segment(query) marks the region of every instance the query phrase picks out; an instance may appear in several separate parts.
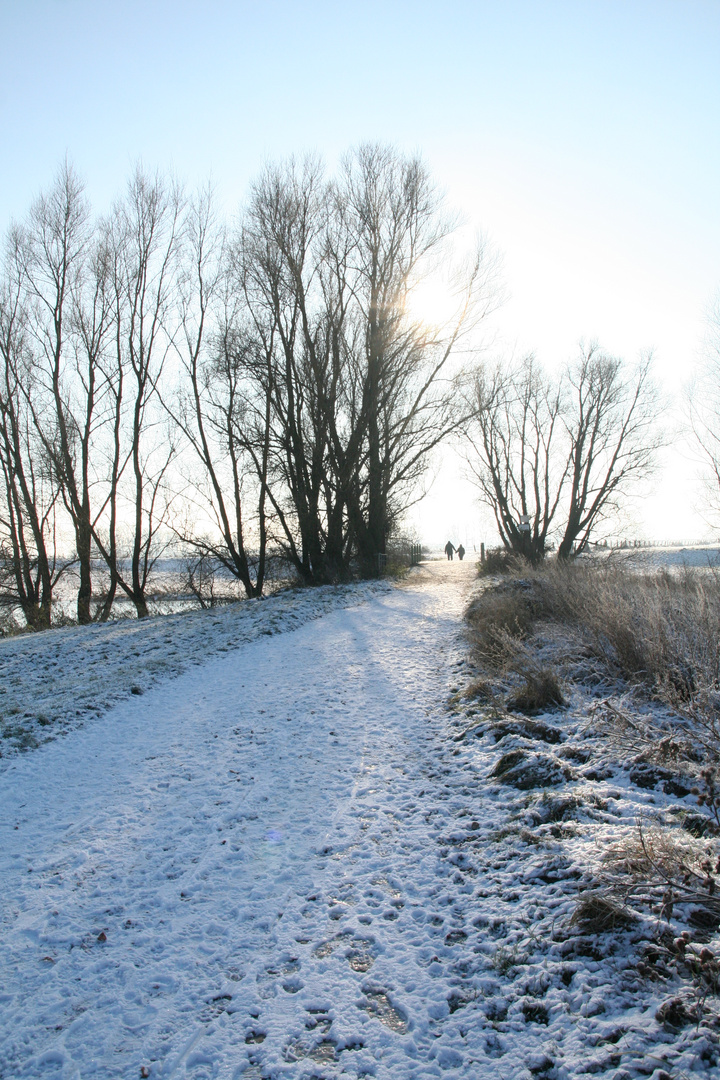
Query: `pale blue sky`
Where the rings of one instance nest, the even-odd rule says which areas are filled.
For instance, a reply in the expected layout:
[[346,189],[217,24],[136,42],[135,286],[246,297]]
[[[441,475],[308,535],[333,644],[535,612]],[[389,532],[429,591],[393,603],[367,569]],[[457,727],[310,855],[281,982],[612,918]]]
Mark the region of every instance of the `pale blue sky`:
[[170,167],[191,184],[212,175],[229,210],[235,207],[265,159],[316,149],[332,164],[345,149],[365,139],[391,141],[406,150],[420,150],[470,226],[484,227],[504,254],[509,300],[497,322],[508,344],[534,348],[550,365],[567,359],[580,336],[597,337],[612,350],[632,358],[644,346],[656,347],[659,370],[670,387],[679,385],[697,356],[706,305],[720,283],[720,0],[490,0],[323,2],[188,0],[0,0],[0,229],[25,211],[32,196],[49,183],[66,152],[87,181],[96,209],[105,211],[139,157],[149,166]]

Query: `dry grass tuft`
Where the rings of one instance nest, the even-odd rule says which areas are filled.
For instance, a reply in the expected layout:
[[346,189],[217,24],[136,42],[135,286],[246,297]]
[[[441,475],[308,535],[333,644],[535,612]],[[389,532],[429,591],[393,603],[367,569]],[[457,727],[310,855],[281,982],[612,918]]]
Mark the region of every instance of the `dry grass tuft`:
[[470,628],[470,634],[474,652],[477,658],[493,667],[502,667],[517,645],[529,632],[533,624],[534,616],[529,597],[522,587],[502,587],[487,589],[472,601],[466,615]]
[[522,573],[530,564],[520,556],[502,547],[497,547],[488,550],[485,557],[485,561],[479,565],[479,572],[481,576],[490,576]]
[[[640,574],[611,560],[511,567],[501,582],[486,587],[469,608],[468,621],[478,667],[493,687],[495,715],[483,719],[482,730],[500,743],[510,734],[523,740],[522,748],[509,746],[489,774],[492,779],[528,792],[542,787],[544,796],[533,804],[532,821],[541,828],[519,837],[532,843],[532,836],[561,835],[562,822],[577,816],[575,796],[547,793],[575,774],[563,763],[569,757],[584,764],[598,753],[602,780],[605,756],[626,764],[631,784],[684,799],[695,796],[697,812],[686,804],[668,808],[677,823],[670,827],[642,823],[624,834],[618,821],[620,840],[607,850],[602,870],[591,889],[580,896],[569,924],[577,935],[598,935],[627,928],[639,921],[651,940],[637,964],[638,975],[660,981],[680,978],[693,988],[699,1011],[674,998],[658,1012],[658,1020],[670,1029],[698,1020],[707,996],[720,995],[720,965],[715,940],[720,924],[720,571]],[[552,663],[570,688],[578,687],[588,709],[587,722],[554,753],[526,743],[562,741],[561,729],[552,739],[518,726],[544,723],[499,712],[502,699],[512,711],[530,715],[565,704],[560,680]],[[481,679],[478,699],[488,692],[487,683]]]
[[[607,706],[602,718],[619,730],[623,725],[641,753],[653,749],[654,761],[696,761],[698,752],[707,765],[720,762],[720,572],[709,569],[682,572],[641,574],[609,558],[561,564],[553,560],[534,568],[523,564],[496,586],[487,588],[469,605],[468,618],[476,659],[490,669],[529,678],[526,694],[528,712],[544,707],[531,699],[545,690],[550,705],[557,704],[548,682],[538,677],[539,661],[532,661],[533,633],[538,623],[572,632],[583,670],[595,664],[593,686],[621,678],[630,685],[673,709],[685,732],[631,731],[634,720]],[[523,696],[518,692],[516,708],[523,708]]]
[[607,851],[606,861],[626,873],[641,876],[647,876],[654,872],[665,880],[691,878],[701,881],[706,881],[710,872],[708,861],[720,863],[720,852],[715,850],[707,842],[699,843],[676,829],[659,827],[648,827],[638,824],[637,829]]
[[598,934],[619,929],[627,928],[632,922],[636,921],[636,916],[623,905],[608,897],[596,892],[591,892],[584,895],[578,903],[569,924],[586,934]]
[[484,704],[492,702],[495,697],[494,691],[492,685],[485,679],[479,678],[472,681],[465,689],[463,693],[463,697],[468,700],[475,701]]
[[701,1012],[697,1005],[690,1002],[685,1002],[681,997],[677,996],[663,1003],[658,1009],[655,1015],[656,1020],[667,1030],[675,1032],[688,1025],[698,1023],[701,1018]]
[[692,707],[716,714],[720,698],[720,575],[712,570],[686,571],[676,576],[667,573],[639,574],[608,560],[564,565],[554,562],[523,573],[523,581],[531,584],[533,596],[528,601],[538,616],[576,625],[590,651],[632,681],[644,684],[655,697],[673,706]]
[[612,872],[640,881],[656,876],[664,880],[681,879],[692,868],[699,866],[704,857],[702,850],[687,836],[674,829],[646,828],[639,827],[610,847],[604,857],[604,862]]
[[529,715],[544,712],[552,708],[564,706],[564,699],[557,676],[554,672],[546,668],[536,668],[522,671],[524,684],[508,701],[508,709]]
[[609,872],[608,887],[612,894],[646,906],[661,919],[670,921],[679,903],[688,915],[690,923],[700,932],[712,932],[720,926],[720,891],[717,884],[720,871],[720,852],[706,841],[701,845],[677,829],[644,828],[639,824],[636,832],[608,850],[604,860]]

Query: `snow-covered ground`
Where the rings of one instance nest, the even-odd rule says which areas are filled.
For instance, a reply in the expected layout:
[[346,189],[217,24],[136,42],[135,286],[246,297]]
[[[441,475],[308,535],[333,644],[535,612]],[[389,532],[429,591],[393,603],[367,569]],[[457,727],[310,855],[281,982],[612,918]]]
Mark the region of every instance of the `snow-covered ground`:
[[[627,938],[615,933],[598,942],[566,931],[586,869],[616,822],[656,810],[655,794],[583,769],[548,750],[584,812],[541,816],[551,792],[522,791],[489,778],[504,746],[490,730],[462,735],[473,720],[470,709],[447,704],[469,679],[461,614],[476,582],[473,563],[426,563],[399,588],[358,586],[324,602],[313,592],[297,594],[294,608],[270,626],[281,596],[253,607],[259,614],[203,613],[136,627],[68,631],[0,644],[1,669],[23,679],[27,666],[44,665],[36,683],[12,684],[20,702],[45,684],[45,700],[24,712],[52,709],[57,686],[67,704],[86,647],[91,650],[101,716],[80,707],[82,727],[7,760],[0,781],[1,952],[0,957],[0,1077],[4,1080],[88,1080],[92,1078],[360,1078],[393,1080],[610,1076],[614,1078],[713,1071],[712,1040],[700,1032],[668,1033],[654,1016],[667,988],[640,978]],[[577,735],[577,717],[552,717],[560,742]],[[149,641],[157,642],[156,665],[141,664]]]
[[687,546],[614,549],[601,553],[619,562],[632,565],[642,570],[669,569],[710,569],[720,567],[720,548],[716,545],[695,545]]
[[20,750],[27,750],[83,724],[131,694],[140,695],[160,679],[180,674],[190,666],[204,663],[212,654],[229,652],[254,639],[288,631],[339,608],[358,603],[390,588],[383,582],[366,582],[349,586],[291,589],[260,600],[248,600],[207,610],[155,617],[141,622],[132,617],[86,627],[68,626],[37,635],[26,634],[0,641],[0,757],[7,757]]

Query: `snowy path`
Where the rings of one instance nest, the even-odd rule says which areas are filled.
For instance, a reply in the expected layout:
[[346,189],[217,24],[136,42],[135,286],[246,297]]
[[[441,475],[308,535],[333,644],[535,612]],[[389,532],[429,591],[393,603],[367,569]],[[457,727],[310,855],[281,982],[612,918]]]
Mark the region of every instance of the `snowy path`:
[[[536,736],[501,729],[461,692],[472,678],[461,616],[475,580],[472,564],[427,563],[405,587],[310,592],[148,628],[154,659],[142,677],[146,693],[128,698],[60,738],[3,760],[0,787],[0,1080],[334,1080],[367,1076],[382,1080],[570,1080],[590,1074],[618,1080],[716,1073],[720,1050],[713,1026],[669,1028],[656,1015],[677,984],[641,975],[637,958],[656,945],[655,917],[598,936],[572,927],[579,893],[595,881],[610,843],[632,834],[639,819],[660,822],[693,804],[631,782],[623,766],[586,755],[588,703],[577,691],[572,706],[547,716]],[[493,768],[507,751],[544,759],[557,750],[561,779],[528,791],[493,779]],[[142,636],[119,627],[88,638],[93,676],[102,685],[105,652],[110,681],[121,668],[130,681],[128,642],[141,654]],[[75,632],[50,638],[53,666],[77,659],[81,637]],[[41,636],[7,650],[20,672],[19,650],[47,665]],[[180,671],[204,636],[208,661]],[[72,680],[66,672],[59,696],[66,700]],[[23,711],[33,713],[26,679]]]
[[0,779],[2,914],[0,1077],[175,1077],[478,1076],[442,1023],[451,993],[453,944],[466,936],[446,888],[454,866],[439,862],[435,833],[464,808],[462,787],[440,793],[448,752],[441,741],[450,666],[461,655],[460,618],[475,567],[437,563],[412,584],[288,632],[252,642],[120,705],[85,728],[14,761]]

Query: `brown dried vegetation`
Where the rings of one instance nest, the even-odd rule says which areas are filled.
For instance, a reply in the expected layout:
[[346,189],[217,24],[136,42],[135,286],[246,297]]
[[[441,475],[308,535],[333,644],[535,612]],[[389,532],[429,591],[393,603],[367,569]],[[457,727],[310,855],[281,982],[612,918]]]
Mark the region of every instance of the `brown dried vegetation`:
[[[594,936],[631,930],[641,946],[636,967],[640,978],[685,986],[685,997],[672,997],[658,1011],[658,1021],[671,1031],[702,1020],[708,998],[720,995],[720,962],[714,940],[720,927],[720,576],[711,570],[642,574],[610,558],[560,565],[549,561],[537,568],[515,565],[499,583],[487,585],[468,610],[469,631],[480,679],[494,708],[472,729],[479,734],[494,733],[496,743],[512,733],[521,745],[508,744],[489,776],[522,789],[563,783],[562,773],[551,775],[549,754],[536,748],[540,736],[512,725],[534,723],[497,710],[501,698],[512,711],[533,714],[582,700],[584,718],[567,742],[564,735],[552,762],[579,761],[582,775],[591,783],[613,775],[622,764],[634,786],[688,801],[670,806],[654,820],[630,828],[618,819],[617,841],[608,848],[598,872],[588,879],[565,933]],[[531,765],[532,784],[523,775]],[[687,804],[693,796],[697,811]]]

